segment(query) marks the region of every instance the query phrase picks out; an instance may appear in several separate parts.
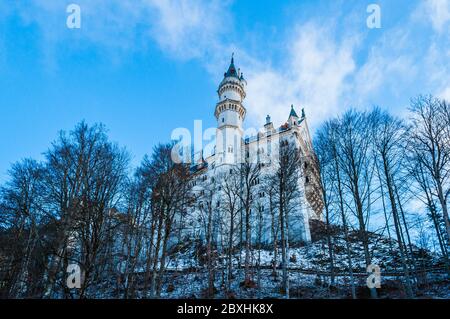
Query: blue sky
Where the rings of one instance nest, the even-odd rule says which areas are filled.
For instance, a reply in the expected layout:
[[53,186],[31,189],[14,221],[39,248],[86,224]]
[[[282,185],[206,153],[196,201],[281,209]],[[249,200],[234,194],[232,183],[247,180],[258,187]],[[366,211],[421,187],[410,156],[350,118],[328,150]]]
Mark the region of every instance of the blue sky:
[[[450,0],[407,0],[367,1],[363,0],[247,1],[95,0],[34,0],[4,1],[0,2],[0,181],[4,180],[10,164],[25,157],[41,158],[61,129],[68,130],[83,119],[89,123],[102,122],[107,126],[110,138],[131,151],[134,166],[159,142],[168,141],[174,128],[185,127],[192,130],[195,119],[202,119],[204,128],[214,126],[214,107],[217,99],[216,89],[234,51],[235,59],[248,81],[246,125],[256,127],[262,124],[266,115],[270,113],[276,125],[285,121],[291,104],[304,108],[313,131],[325,120],[352,107],[364,109],[376,104],[401,116],[407,116],[406,109],[410,98],[421,93],[430,93],[450,100]],[[67,29],[66,24],[66,8],[72,2],[81,6],[82,29]],[[381,29],[367,29],[367,6],[374,3],[381,7]]]

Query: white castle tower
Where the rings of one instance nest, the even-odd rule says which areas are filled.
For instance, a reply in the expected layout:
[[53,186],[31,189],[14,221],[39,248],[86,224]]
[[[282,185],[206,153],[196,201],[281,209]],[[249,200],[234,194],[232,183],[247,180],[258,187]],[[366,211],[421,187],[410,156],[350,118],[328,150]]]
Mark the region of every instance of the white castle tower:
[[242,103],[246,95],[245,90],[246,82],[239,70],[236,70],[234,63],[234,57],[232,57],[230,65],[228,69],[224,74],[224,78],[220,84],[218,89],[219,101],[216,105],[215,112],[215,116],[217,121],[216,144],[216,162],[217,166],[225,164],[235,164],[241,161],[242,151],[242,142],[243,130],[242,125],[246,115],[246,110]]

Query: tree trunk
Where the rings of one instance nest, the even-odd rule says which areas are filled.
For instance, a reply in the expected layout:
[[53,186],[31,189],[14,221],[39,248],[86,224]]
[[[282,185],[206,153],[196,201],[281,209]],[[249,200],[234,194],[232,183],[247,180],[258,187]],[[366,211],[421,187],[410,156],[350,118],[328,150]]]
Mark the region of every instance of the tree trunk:
[[383,155],[383,164],[386,181],[386,185],[388,189],[389,198],[391,203],[392,214],[394,219],[394,224],[396,232],[402,264],[403,270],[405,276],[406,282],[406,292],[408,297],[410,298],[414,297],[412,287],[410,280],[410,276],[408,267],[405,255],[403,238],[402,237],[401,227],[396,204],[393,187],[389,170],[386,158]]

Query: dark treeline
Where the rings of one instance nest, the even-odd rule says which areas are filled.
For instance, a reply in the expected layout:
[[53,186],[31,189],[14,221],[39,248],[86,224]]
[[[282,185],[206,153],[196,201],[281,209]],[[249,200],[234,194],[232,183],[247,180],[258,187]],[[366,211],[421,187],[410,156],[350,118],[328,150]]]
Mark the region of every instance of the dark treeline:
[[[156,145],[151,156],[146,156],[138,168],[131,170],[128,152],[108,140],[105,128],[101,125],[89,126],[83,122],[68,133],[62,132],[46,153],[42,162],[27,158],[11,166],[8,179],[0,189],[0,298],[159,298],[164,290],[174,289],[166,279],[168,265],[173,263],[177,252],[188,243],[195,243],[195,260],[191,265],[204,272],[206,280],[202,284],[204,297],[226,296],[233,297],[236,284],[246,288],[261,287],[266,279],[262,273],[262,250],[270,250],[272,258],[270,273],[272,280],[279,282],[279,292],[290,298],[291,282],[289,278],[290,246],[294,241],[289,236],[296,217],[293,210],[299,203],[298,177],[302,174],[305,160],[296,148],[282,147],[271,176],[262,176],[259,164],[241,163],[225,175],[214,179],[197,179],[188,165],[172,162],[172,143]],[[354,273],[374,263],[371,235],[377,233],[389,238],[390,249],[398,254],[402,286],[407,297],[415,297],[419,288],[421,263],[416,253],[417,247],[438,252],[449,273],[448,249],[450,232],[448,212],[448,199],[450,195],[450,109],[447,101],[421,96],[412,101],[409,120],[399,119],[377,108],[369,112],[350,111],[325,123],[318,132],[314,144],[321,181],[324,204],[324,235],[327,251],[328,287],[334,286],[339,270],[338,263],[345,263],[349,280],[346,288],[354,298],[358,297],[357,282]],[[81,288],[71,289],[67,286],[68,265],[77,264],[82,270]],[[203,235],[190,239],[185,231],[194,222],[199,223]],[[346,243],[344,254],[336,252],[336,226]],[[271,245],[263,244],[264,220],[270,220]],[[262,209],[256,200],[262,191],[268,197],[269,207]],[[355,255],[355,235],[360,252],[360,260]],[[196,217],[190,214],[194,205],[198,208]],[[370,289],[371,297],[377,297],[377,289]],[[221,195],[220,204],[215,196],[219,190]],[[358,269],[361,259],[365,267]],[[202,190],[193,191],[194,185]]]

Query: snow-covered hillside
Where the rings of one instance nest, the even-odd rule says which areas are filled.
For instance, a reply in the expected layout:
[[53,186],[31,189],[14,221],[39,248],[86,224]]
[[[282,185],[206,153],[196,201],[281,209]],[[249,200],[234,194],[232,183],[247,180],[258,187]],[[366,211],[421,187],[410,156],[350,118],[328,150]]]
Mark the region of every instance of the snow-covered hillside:
[[[289,268],[290,296],[294,298],[350,298],[350,279],[346,251],[346,243],[341,233],[333,236],[334,284],[330,283],[330,266],[329,247],[325,238],[321,238],[311,243],[294,246],[289,248]],[[281,268],[280,261],[280,252],[277,257],[278,265],[275,274],[273,270],[274,252],[273,246],[252,250],[252,285],[244,287],[244,252],[236,252],[233,256],[233,275],[235,279],[231,291],[225,293],[226,271],[226,256],[216,255],[214,269],[216,275],[215,286],[216,297],[234,297],[257,298],[271,297],[280,298],[284,297],[280,289]],[[208,281],[205,261],[205,250],[195,242],[187,242],[174,248],[167,266],[167,272],[162,298],[202,298]],[[373,264],[379,265],[381,272],[381,288],[379,289],[381,297],[403,297],[403,279],[400,261],[400,255],[395,241],[370,232],[370,250]],[[418,297],[450,298],[450,287],[448,277],[441,259],[437,255],[413,246],[413,253],[416,263],[409,266],[417,273],[415,280]],[[368,275],[366,271],[362,248],[355,232],[350,234],[350,246],[353,265],[353,272],[356,289],[359,297],[369,297],[366,282]]]

